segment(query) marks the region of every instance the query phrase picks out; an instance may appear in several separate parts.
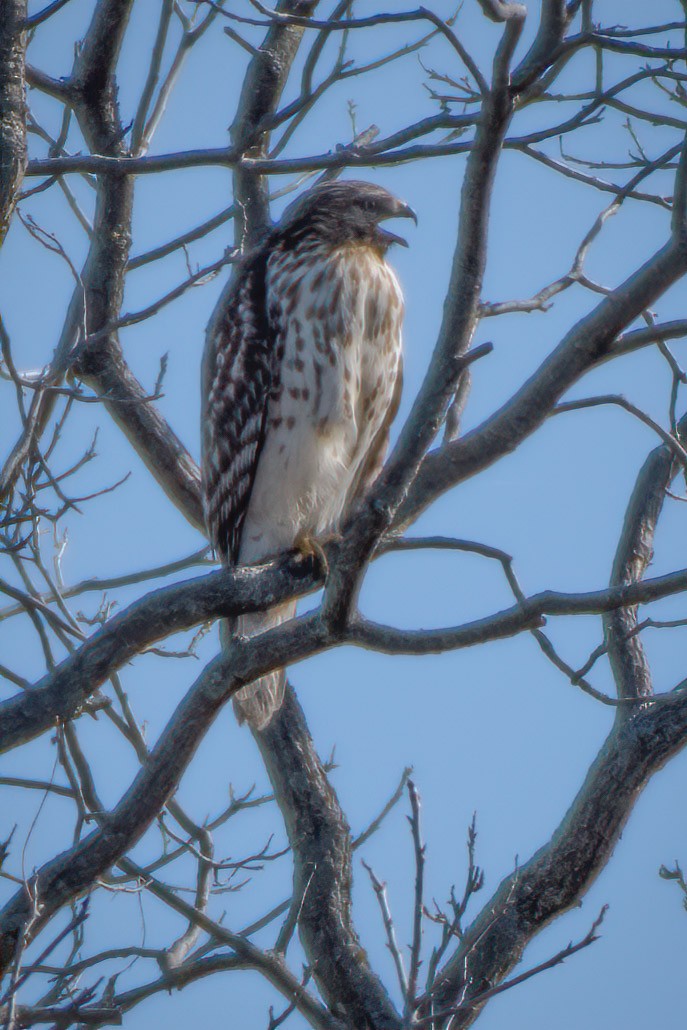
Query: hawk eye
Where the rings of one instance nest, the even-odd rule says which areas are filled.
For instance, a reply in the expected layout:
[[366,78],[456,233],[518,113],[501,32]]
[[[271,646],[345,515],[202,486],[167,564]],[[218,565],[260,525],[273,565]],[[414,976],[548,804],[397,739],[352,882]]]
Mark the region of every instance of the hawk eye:
[[376,205],[374,199],[370,198],[363,199],[363,208],[365,211],[372,212],[376,209]]

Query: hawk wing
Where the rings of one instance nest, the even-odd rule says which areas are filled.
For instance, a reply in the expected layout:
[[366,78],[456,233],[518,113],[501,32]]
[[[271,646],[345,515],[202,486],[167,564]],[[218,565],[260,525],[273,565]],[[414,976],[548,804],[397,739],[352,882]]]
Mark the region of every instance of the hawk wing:
[[238,272],[214,325],[210,325],[209,340],[203,368],[203,394],[206,399],[203,423],[203,490],[206,522],[212,543],[223,563],[236,563],[238,555],[242,528],[264,440],[269,399],[277,384],[279,373],[276,333],[269,323],[265,291],[266,255],[265,251],[249,259]]

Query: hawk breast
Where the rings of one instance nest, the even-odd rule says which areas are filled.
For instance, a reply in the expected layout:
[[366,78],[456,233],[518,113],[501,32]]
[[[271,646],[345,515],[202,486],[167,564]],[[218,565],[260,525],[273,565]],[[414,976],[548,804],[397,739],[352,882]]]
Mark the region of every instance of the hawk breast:
[[375,476],[381,464],[400,395],[403,300],[397,279],[378,249],[367,246],[332,247],[312,238],[290,248],[283,243],[271,247],[262,266],[253,262],[241,274],[217,331],[208,405],[204,468],[206,509],[213,541],[223,559],[249,564],[293,546],[304,536],[323,536],[337,529],[346,510]]

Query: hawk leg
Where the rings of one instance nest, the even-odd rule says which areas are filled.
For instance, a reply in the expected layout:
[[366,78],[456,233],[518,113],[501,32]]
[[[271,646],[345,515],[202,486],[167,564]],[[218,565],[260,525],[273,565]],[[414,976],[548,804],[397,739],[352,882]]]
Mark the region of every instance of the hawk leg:
[[339,542],[342,538],[340,534],[335,532],[330,532],[324,535],[316,536],[310,533],[304,532],[298,535],[294,542],[294,549],[307,559],[316,560],[325,579],[329,576],[329,564],[325,550],[327,544]]

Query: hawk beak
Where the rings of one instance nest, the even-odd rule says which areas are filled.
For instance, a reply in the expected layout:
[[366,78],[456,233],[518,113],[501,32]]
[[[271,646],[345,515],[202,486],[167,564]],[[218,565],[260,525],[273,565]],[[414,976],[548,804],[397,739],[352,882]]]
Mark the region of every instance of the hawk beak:
[[394,213],[393,217],[403,217],[412,218],[416,225],[418,224],[418,218],[416,213],[409,205],[404,202],[399,201],[397,210]]
[[[418,221],[416,213],[409,205],[404,202],[399,200],[395,200],[394,206],[385,217],[390,218],[402,217],[407,218],[412,218],[416,225]],[[378,226],[378,234],[387,246],[396,243],[405,247],[410,246],[404,238]]]
[[404,238],[378,226],[377,229],[376,236],[377,240],[381,241],[385,246],[389,246],[394,243],[399,244],[407,248],[409,244]]

